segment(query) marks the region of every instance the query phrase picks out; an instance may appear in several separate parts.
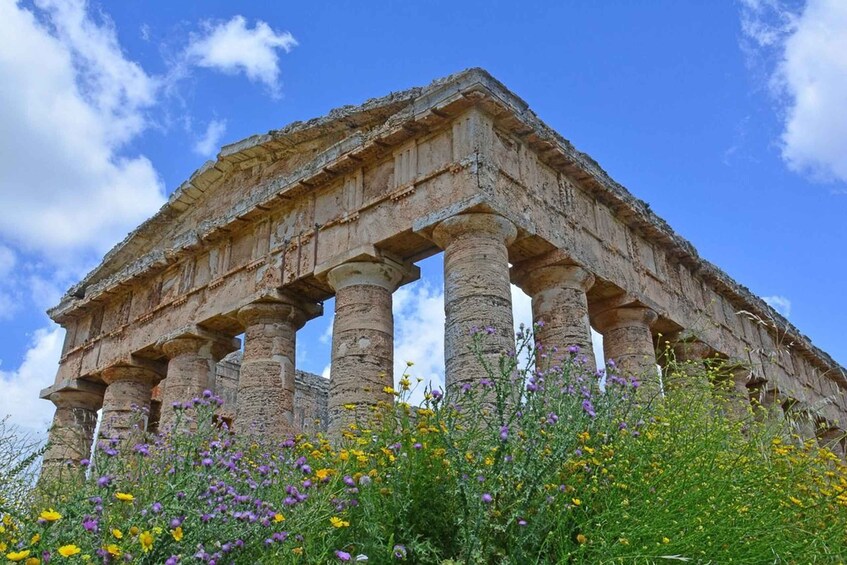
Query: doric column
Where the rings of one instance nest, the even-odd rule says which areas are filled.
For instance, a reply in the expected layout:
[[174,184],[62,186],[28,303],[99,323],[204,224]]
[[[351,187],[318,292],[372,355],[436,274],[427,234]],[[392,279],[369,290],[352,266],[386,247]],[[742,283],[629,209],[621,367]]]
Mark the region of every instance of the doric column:
[[111,438],[124,440],[131,436],[134,431],[144,432],[146,428],[153,386],[161,379],[161,375],[148,367],[136,366],[115,366],[104,369],[102,377],[107,386],[103,401],[102,419],[100,436],[104,438]]
[[258,436],[280,437],[297,432],[294,422],[295,366],[296,333],[307,321],[322,311],[320,306],[291,297],[285,301],[252,303],[238,310],[238,318],[244,326],[244,353],[239,375],[235,426],[238,434]]
[[[237,350],[240,344],[239,340],[220,336],[210,336],[200,331],[196,331],[167,338],[161,342],[161,348],[168,358],[167,376],[160,386],[162,390],[161,415],[158,428],[163,432],[169,431],[176,422],[178,413],[173,407],[174,403],[184,403],[201,396],[204,391],[213,387],[216,363],[231,351]],[[192,429],[193,421],[181,420],[186,424],[183,429]],[[187,414],[182,417],[187,418]]]
[[42,476],[54,477],[69,465],[76,465],[83,459],[88,458],[91,451],[97,420],[97,412],[103,404],[103,387],[92,382],[90,387],[84,387],[89,390],[62,390],[50,393],[47,397],[57,407],[50,430],[48,442],[43,458]]
[[571,346],[580,347],[580,355],[585,357],[585,369],[592,374],[596,370],[593,350],[586,292],[594,283],[594,276],[581,266],[560,264],[531,269],[519,267],[513,270],[513,281],[531,297],[533,320],[537,327],[535,338],[549,356],[559,358],[567,354],[566,349]]
[[688,336],[673,335],[665,338],[666,349],[660,357],[660,364],[662,368],[662,379],[665,392],[692,385],[700,387],[703,391],[707,390],[709,382],[706,362],[714,353],[711,347],[695,338]]
[[605,358],[614,360],[619,373],[626,376],[633,375],[637,377],[654,392],[658,392],[658,375],[656,363],[656,355],[650,326],[657,320],[657,313],[646,307],[634,306],[632,307],[617,307],[602,312],[594,317],[594,325],[603,336]]
[[[370,408],[380,401],[392,401],[393,397],[384,391],[385,387],[393,387],[393,331],[392,294],[405,274],[404,266],[385,259],[381,262],[348,262],[334,268],[328,273],[328,282],[335,291],[335,316],[333,324],[331,372],[328,404],[330,437],[338,438],[356,417],[363,421],[370,417]],[[345,405],[355,405],[355,410],[344,409]]]
[[486,371],[470,348],[473,342],[472,327],[488,331],[482,340],[482,354],[491,368],[496,371],[501,354],[514,350],[515,344],[507,246],[516,238],[517,230],[513,223],[495,214],[474,213],[455,216],[442,221],[434,228],[433,239],[444,251],[445,351],[445,372],[447,388],[453,388],[466,382],[476,383],[486,376]]

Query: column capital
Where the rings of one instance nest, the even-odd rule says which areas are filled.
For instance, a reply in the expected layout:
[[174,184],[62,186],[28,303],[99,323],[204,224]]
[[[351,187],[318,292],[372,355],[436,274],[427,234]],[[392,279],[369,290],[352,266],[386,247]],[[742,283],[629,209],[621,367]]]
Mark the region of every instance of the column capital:
[[196,332],[192,331],[169,336],[159,341],[159,345],[166,356],[170,359],[187,354],[197,355],[208,354],[217,361],[232,351],[239,349],[240,343],[239,339],[208,332]]
[[101,377],[108,386],[119,381],[130,381],[150,384],[151,387],[160,381],[163,377],[162,375],[150,368],[139,366],[119,365],[105,368],[101,373]]
[[590,272],[577,264],[559,264],[540,266],[536,268],[523,268],[519,265],[512,269],[512,282],[531,296],[548,289],[555,288],[566,288],[585,292],[593,286],[596,277]]
[[634,325],[641,325],[649,327],[657,321],[658,317],[657,313],[648,307],[640,306],[632,306],[630,307],[619,307],[610,309],[597,314],[593,317],[592,321],[597,330],[602,333],[619,328]]
[[271,324],[286,321],[291,323],[298,329],[304,325],[307,321],[321,314],[323,309],[320,305],[293,297],[288,297],[281,301],[270,301],[254,302],[240,308],[237,313],[237,318],[243,325],[248,326],[260,324]]
[[432,233],[432,239],[442,249],[447,247],[451,242],[466,236],[483,233],[499,239],[507,245],[511,244],[517,236],[517,229],[514,223],[499,215],[487,213],[469,213],[453,216],[442,221],[435,226]]
[[336,292],[346,287],[366,285],[379,287],[392,292],[396,289],[408,270],[407,266],[388,259],[378,262],[357,261],[344,263],[333,268],[328,272],[327,279],[330,285]]
[[712,347],[696,338],[692,335],[681,332],[677,332],[667,336],[662,336],[662,340],[670,345],[677,361],[703,361],[708,359],[714,355],[715,351]]
[[96,411],[102,407],[103,401],[103,393],[97,393],[92,391],[72,390],[63,390],[51,393],[47,398],[58,408],[79,408]]

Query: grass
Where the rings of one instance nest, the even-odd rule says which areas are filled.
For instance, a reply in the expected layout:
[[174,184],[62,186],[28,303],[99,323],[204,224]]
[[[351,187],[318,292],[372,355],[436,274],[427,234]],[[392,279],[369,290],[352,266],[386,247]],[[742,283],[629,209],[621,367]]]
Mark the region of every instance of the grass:
[[[616,375],[612,366],[604,380],[586,372],[576,351],[557,361],[534,350],[531,337],[522,335],[517,354],[502,357],[498,367],[487,367],[488,378],[467,389],[426,391],[422,407],[406,403],[416,385],[412,365],[400,381],[394,404],[378,406],[368,421],[355,423],[336,446],[320,436],[251,443],[211,424],[219,399],[207,393],[190,410],[199,423],[198,433],[138,437],[121,445],[104,443],[88,466],[67,469],[61,479],[42,483],[36,491],[22,492],[15,481],[0,483],[3,519],[0,548],[6,559],[32,565],[45,562],[222,563],[336,563],[348,561],[462,564],[489,563],[838,563],[847,559],[847,467],[828,450],[790,435],[755,407],[742,422],[732,416],[718,374],[710,371],[661,397],[651,397],[634,378]],[[5,433],[1,453],[18,461],[30,454]],[[521,358],[528,358],[528,367],[517,367]]]

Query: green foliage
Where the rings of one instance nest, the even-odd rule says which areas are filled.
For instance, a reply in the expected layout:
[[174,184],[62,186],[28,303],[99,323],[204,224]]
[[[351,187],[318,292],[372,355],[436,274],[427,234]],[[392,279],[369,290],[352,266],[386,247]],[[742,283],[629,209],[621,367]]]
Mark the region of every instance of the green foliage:
[[[668,561],[739,563],[837,562],[847,558],[847,467],[829,451],[799,440],[771,423],[762,409],[750,410],[741,422],[717,373],[670,365],[665,380],[673,385],[664,397],[638,386],[637,380],[616,375],[612,366],[603,379],[587,372],[578,352],[572,350],[557,360],[536,354],[530,335],[519,335],[519,351],[488,368],[485,380],[446,391],[426,390],[424,405],[414,408],[407,401],[414,389],[411,377],[403,375],[395,403],[377,406],[368,422],[354,423],[335,446],[323,438],[294,437],[282,442],[250,443],[211,423],[218,400],[210,394],[193,402],[198,433],[145,438],[122,445],[102,444],[92,465],[40,486],[40,501],[24,514],[4,509],[4,531],[0,533],[3,555],[35,565],[48,554],[54,559],[147,563],[335,563],[345,561],[437,563],[648,563]],[[528,358],[529,369],[517,367],[520,358]],[[9,499],[5,482],[0,495]]]

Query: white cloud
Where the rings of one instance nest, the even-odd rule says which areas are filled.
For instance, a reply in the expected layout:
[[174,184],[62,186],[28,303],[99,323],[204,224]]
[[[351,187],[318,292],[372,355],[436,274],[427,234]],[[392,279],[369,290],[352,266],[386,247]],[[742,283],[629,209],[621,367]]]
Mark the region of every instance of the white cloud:
[[[439,281],[435,282],[423,279],[402,287],[393,294],[393,306],[395,326],[394,369],[395,382],[399,380],[403,373],[407,369],[406,362],[411,361],[415,365],[407,370],[412,378],[423,378],[423,383],[438,388],[443,388],[444,378],[444,294]],[[419,404],[423,399],[423,388],[419,388],[412,401]]]
[[100,253],[126,234],[127,230],[154,212],[164,201],[161,182],[150,161],[143,156],[125,157],[118,152],[147,127],[144,110],[155,102],[156,83],[137,64],[125,58],[110,22],[95,23],[87,15],[83,1],[61,2],[41,1],[36,4],[43,11],[38,15],[7,0],[0,0],[0,85],[0,121],[0,211],[0,236],[19,249],[44,253],[92,249]]
[[0,397],[0,417],[10,416],[10,422],[33,434],[43,434],[49,427],[54,411],[54,405],[48,401],[39,399],[40,390],[52,384],[55,375],[64,335],[64,330],[54,325],[35,331],[31,345],[20,367],[12,371],[0,371],[0,386],[2,390]]
[[242,72],[252,81],[264,83],[273,93],[277,93],[279,88],[279,49],[287,53],[298,44],[294,37],[288,32],[276,32],[264,21],[258,20],[252,29],[248,29],[246,19],[240,15],[216,25],[207,24],[205,34],[192,36],[186,53],[191,63],[204,68],[211,68],[230,74]]
[[778,312],[787,318],[790,316],[791,308],[791,302],[787,297],[776,295],[771,296],[761,297],[764,301]]
[[226,120],[211,120],[208,125],[205,133],[201,138],[197,140],[193,147],[193,151],[201,156],[210,157],[215,155],[220,146],[220,141],[226,130]]
[[747,49],[752,56],[772,60],[769,85],[780,105],[784,122],[781,140],[782,157],[792,170],[807,173],[817,180],[847,182],[847,113],[844,108],[847,92],[847,4],[842,0],[808,0],[800,10],[780,0],[745,0],[742,9],[742,28],[748,42]]

